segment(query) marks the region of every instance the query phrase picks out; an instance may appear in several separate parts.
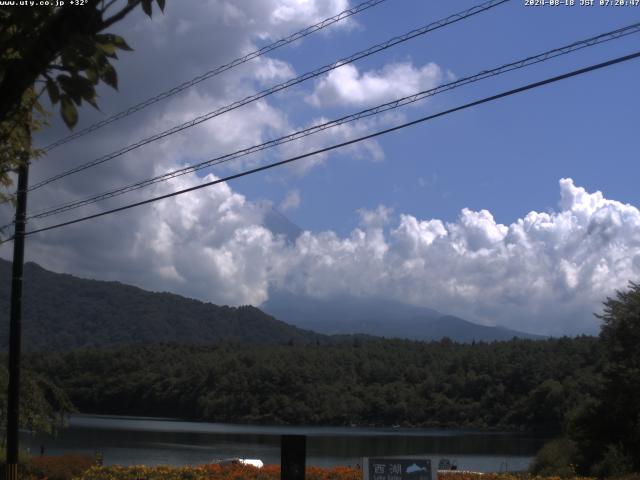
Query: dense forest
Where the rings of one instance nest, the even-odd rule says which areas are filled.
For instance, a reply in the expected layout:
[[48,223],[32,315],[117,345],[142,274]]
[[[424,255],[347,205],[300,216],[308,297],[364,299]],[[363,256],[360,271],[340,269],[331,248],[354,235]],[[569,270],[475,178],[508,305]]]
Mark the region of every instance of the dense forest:
[[130,347],[112,350],[85,350],[56,354],[37,354],[29,357],[30,366],[63,388],[82,412],[178,417],[212,421],[299,424],[441,426],[534,429],[556,432],[562,430],[565,415],[579,403],[595,382],[599,345],[593,336],[540,341],[520,340],[491,343],[457,344],[447,340],[426,343],[397,340],[355,340],[343,345],[220,346],[194,347],[172,345],[149,347]]

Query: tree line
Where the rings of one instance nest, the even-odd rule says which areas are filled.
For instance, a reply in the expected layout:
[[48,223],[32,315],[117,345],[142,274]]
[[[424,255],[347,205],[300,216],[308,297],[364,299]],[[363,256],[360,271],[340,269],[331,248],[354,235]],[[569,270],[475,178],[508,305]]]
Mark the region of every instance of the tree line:
[[510,428],[559,432],[567,415],[597,383],[597,361],[601,356],[598,342],[592,336],[538,341],[516,340],[492,343],[457,344],[445,339],[439,342],[424,343],[399,340],[355,340],[342,345],[277,345],[265,346],[223,345],[204,347],[173,345],[130,347],[110,350],[86,349],[66,353],[38,354],[28,357],[31,367],[63,388],[80,411],[93,413],[162,416],[224,422],[298,424],[437,426],[444,427]]

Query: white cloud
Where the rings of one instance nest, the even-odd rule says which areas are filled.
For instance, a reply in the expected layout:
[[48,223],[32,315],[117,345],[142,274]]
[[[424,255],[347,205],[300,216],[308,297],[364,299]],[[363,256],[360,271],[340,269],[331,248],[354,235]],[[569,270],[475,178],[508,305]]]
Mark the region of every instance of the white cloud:
[[301,27],[316,23],[347,9],[349,6],[349,0],[281,0],[274,9],[272,9],[269,17],[271,25],[288,24],[286,25],[297,24]]
[[[315,296],[342,294],[383,297],[430,307],[477,321],[548,334],[594,332],[598,323],[591,313],[599,311],[601,300],[640,276],[640,212],[636,207],[605,198],[600,192],[590,193],[575,185],[571,179],[560,180],[560,210],[547,213],[531,212],[508,225],[497,224],[490,212],[463,209],[454,223],[435,219],[420,219],[406,213],[394,218],[391,210],[383,205],[372,211],[360,210],[360,226],[343,238],[330,231],[318,233],[303,232],[294,244],[262,227],[263,208],[235,192],[225,184],[143,207],[136,217],[111,216],[99,221],[31,237],[28,250],[31,259],[57,270],[133,283],[147,288],[172,291],[218,303],[259,304],[267,299],[270,288],[280,288]],[[155,186],[157,195],[166,191],[167,185]],[[179,187],[191,183],[185,178],[179,180]],[[3,256],[8,257],[8,247],[3,248]]]
[[[591,313],[598,311],[600,302],[616,288],[621,288],[640,274],[640,213],[635,207],[604,199],[600,192],[590,194],[575,186],[569,178],[560,181],[561,193],[561,210],[553,213],[531,213],[507,226],[496,223],[489,212],[463,209],[457,221],[446,223],[436,219],[420,220],[410,215],[401,215],[397,227],[385,236],[381,226],[363,231],[356,228],[349,238],[340,239],[329,233],[317,235],[306,234],[297,243],[298,263],[286,273],[296,277],[288,283],[297,286],[297,291],[313,295],[343,293],[384,296],[427,306],[489,323],[500,323],[527,330],[555,334],[566,332],[594,331],[596,322]],[[364,218],[376,218],[375,213],[369,211]]]
[[299,190],[293,190],[288,192],[287,196],[284,198],[280,205],[280,209],[284,211],[288,211],[298,209],[301,203],[301,198]]
[[421,91],[430,89],[440,84],[446,75],[440,67],[434,63],[429,63],[419,68],[415,67],[411,62],[387,64],[382,70],[361,73],[355,65],[348,64],[333,70],[316,83],[315,90],[307,99],[311,104],[318,106],[343,105],[350,106],[356,106],[375,105],[413,94]]
[[[283,158],[287,158],[307,153],[361,137],[393,124],[400,123],[404,117],[400,114],[393,112],[387,112],[377,116],[363,119],[354,122],[342,124],[319,132],[313,135],[301,138],[294,142],[283,144],[278,149]],[[330,152],[321,153],[295,162],[290,168],[300,174],[306,173],[313,168],[324,163],[330,153],[336,155],[358,160],[363,159],[374,162],[379,162],[385,159],[384,150],[374,138],[355,143]],[[321,117],[312,121],[306,128],[323,124],[329,121],[327,118]]]
[[254,62],[258,65],[255,71],[255,76],[260,82],[269,86],[277,82],[282,82],[296,76],[295,72],[291,65],[283,61],[266,57],[259,57],[259,61]]
[[381,228],[389,223],[393,210],[393,209],[380,204],[375,210],[370,210],[362,209],[358,210],[360,217],[360,222],[362,226],[370,228]]

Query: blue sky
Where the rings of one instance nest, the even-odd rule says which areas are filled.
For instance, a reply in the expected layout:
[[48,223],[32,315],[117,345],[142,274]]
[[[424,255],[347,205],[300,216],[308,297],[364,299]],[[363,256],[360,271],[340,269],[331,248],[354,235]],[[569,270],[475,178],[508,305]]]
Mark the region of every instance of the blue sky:
[[[454,220],[463,207],[491,210],[497,220],[507,224],[533,210],[555,209],[559,200],[558,179],[570,177],[589,191],[601,190],[610,198],[634,204],[640,203],[633,173],[640,173],[637,160],[637,118],[640,63],[636,61],[559,83],[420,125],[379,140],[386,157],[381,163],[334,160],[300,178],[285,175],[287,187],[300,189],[303,199],[300,208],[287,214],[303,228],[336,230],[346,234],[353,226],[358,208],[374,208],[380,203],[418,216]],[[412,61],[417,67],[432,61],[460,77],[630,24],[640,19],[640,9],[631,7],[525,7],[522,2],[513,2],[413,40],[357,64],[359,69],[381,69],[386,63]],[[278,56],[295,65],[298,72],[305,72],[339,57],[471,6],[474,2],[451,2],[389,1],[358,16],[361,28],[315,36]],[[639,44],[636,35],[472,85],[439,95],[417,107],[405,107],[409,119],[445,109],[533,81],[632,52]],[[280,182],[264,182],[260,175],[235,182],[233,187],[252,197],[264,196],[275,199],[283,193]],[[310,109],[303,104],[292,111],[303,119]],[[329,119],[351,110],[347,109],[329,109],[326,114]],[[268,177],[282,177],[280,171]]]
[[[474,321],[547,334],[595,333],[598,325],[592,314],[604,298],[640,275],[640,221],[637,153],[640,61],[636,60],[440,118],[341,151],[122,213],[28,237],[27,258],[53,270],[177,293],[217,304],[262,304],[275,289],[324,298],[339,295],[385,298],[433,308]],[[131,152],[116,159],[31,193],[30,211],[83,198],[258,143],[386,101],[631,24],[640,18],[640,7],[530,6],[514,0],[491,10],[417,38]],[[100,111],[82,108],[79,129],[356,4],[348,0],[187,0],[168,3],[165,14],[149,20],[139,11],[115,27],[135,50],[118,59],[120,92],[100,89]],[[354,17],[207,81],[99,131],[56,149],[32,167],[31,182],[36,182],[390,38],[475,5],[472,1],[389,0]],[[639,44],[637,34],[432,97],[419,103],[235,162],[30,224],[35,228],[166,193],[247,168],[336,143],[552,76],[633,52]],[[278,208],[304,231],[293,243],[268,226],[269,207]],[[36,135],[41,146],[69,133],[55,114],[51,127]],[[7,221],[11,212],[4,206],[0,214]],[[0,255],[10,257],[7,245]]]

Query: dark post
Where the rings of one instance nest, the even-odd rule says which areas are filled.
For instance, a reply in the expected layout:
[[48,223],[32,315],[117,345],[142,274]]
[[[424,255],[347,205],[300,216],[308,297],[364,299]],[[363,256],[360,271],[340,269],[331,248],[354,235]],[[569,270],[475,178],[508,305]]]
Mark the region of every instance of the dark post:
[[304,480],[305,476],[306,450],[306,437],[302,435],[283,435],[281,438],[281,480]]
[[6,469],[6,480],[17,480],[18,476],[19,432],[19,400],[20,378],[21,332],[22,297],[22,285],[24,254],[24,237],[26,221],[26,211],[28,180],[28,159],[25,159],[25,163],[19,167],[15,224],[11,293],[9,347],[9,371],[8,394],[7,424]]

